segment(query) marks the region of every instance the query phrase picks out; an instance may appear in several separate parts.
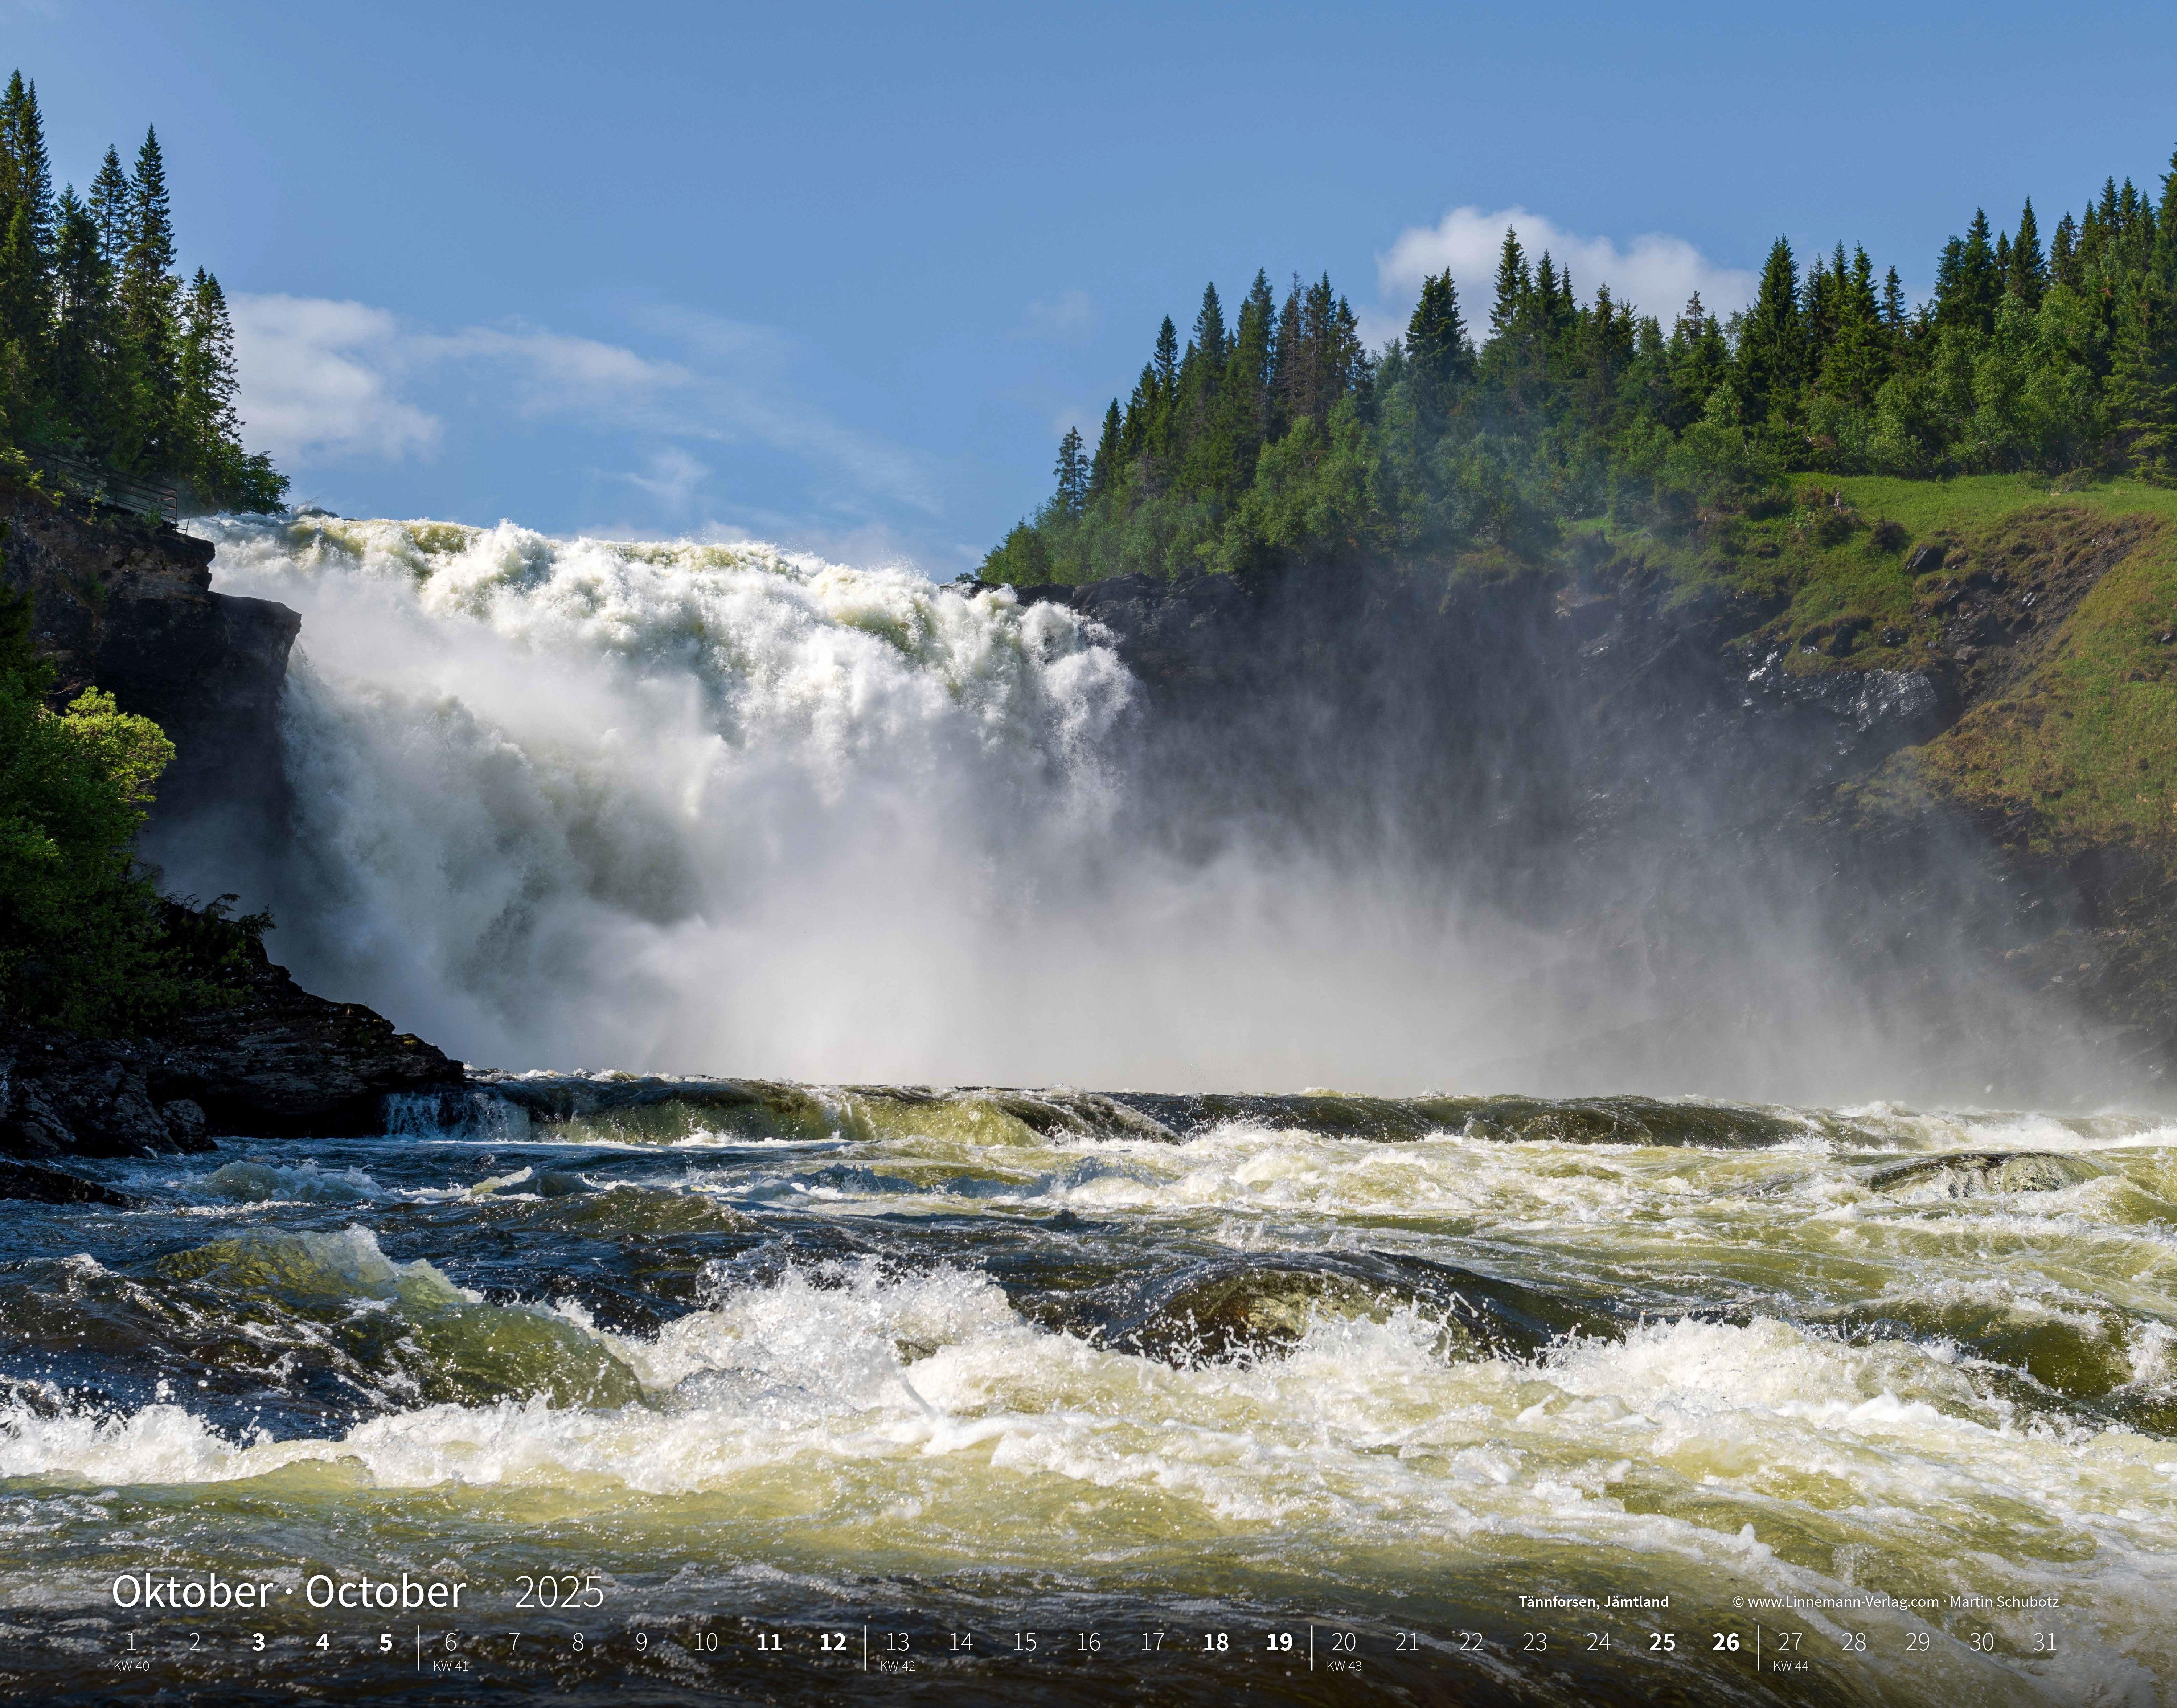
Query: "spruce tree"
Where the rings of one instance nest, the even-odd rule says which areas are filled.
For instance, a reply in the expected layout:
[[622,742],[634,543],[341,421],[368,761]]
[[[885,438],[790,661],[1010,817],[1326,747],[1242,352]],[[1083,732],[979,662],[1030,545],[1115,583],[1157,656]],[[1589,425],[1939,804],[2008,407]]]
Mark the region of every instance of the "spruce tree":
[[201,503],[222,507],[232,502],[241,458],[240,425],[233,405],[237,387],[231,323],[224,297],[216,277],[199,267],[189,291],[180,358],[177,409],[179,467],[176,471],[191,482]]
[[1937,324],[1942,327],[1967,327],[1984,332],[1992,329],[2003,286],[1985,210],[1978,209],[1964,240],[1944,253],[1950,276],[1938,282]]
[[1546,335],[1554,330],[1559,319],[1561,309],[1559,281],[1552,255],[1546,249],[1536,265],[1530,300],[1535,324],[1538,330]]
[[19,199],[7,205],[0,230],[0,412],[18,442],[37,442],[52,432],[50,406],[50,309],[45,258],[35,244],[32,217],[26,204]]
[[2078,284],[2078,269],[2076,261],[2077,226],[2072,216],[2067,211],[2061,218],[2050,245],[2049,267],[2051,281],[2076,289]]
[[1406,330],[1405,349],[1416,400],[1423,410],[1437,417],[1447,412],[1460,393],[1474,378],[1474,356],[1459,308],[1455,286],[1448,268],[1443,274],[1426,278]]
[[2138,472],[2159,481],[2177,481],[2177,296],[2151,274],[2129,282],[2121,297],[2116,319],[2114,358],[2107,388],[2113,429],[2120,450]]
[[131,244],[122,265],[118,293],[133,387],[128,443],[120,448],[125,461],[149,472],[177,472],[183,461],[177,407],[182,330],[179,311],[180,281],[173,275],[175,248],[163,165],[155,129],[148,129],[130,184]]
[[50,172],[34,91],[17,71],[0,96],[0,406],[19,440],[35,441],[54,431],[52,406],[52,200]]
[[1294,393],[1303,386],[1301,371],[1306,364],[1302,326],[1301,288],[1295,273],[1280,309],[1273,345],[1269,390],[1271,395],[1271,436],[1274,437],[1294,418],[1290,403]]
[[1525,311],[1532,287],[1525,257],[1514,229],[1508,228],[1500,254],[1494,284],[1494,295],[1490,314],[1491,338],[1503,338],[1514,330]]
[[22,205],[30,213],[31,241],[41,254],[50,255],[54,243],[52,178],[34,84],[27,83],[17,69],[0,98],[0,205]]
[[1167,407],[1176,396],[1178,350],[1176,329],[1168,314],[1163,320],[1157,336],[1153,360],[1161,397]]
[[101,461],[109,456],[115,428],[118,349],[111,268],[105,259],[98,228],[90,210],[69,188],[58,200],[56,223],[53,400],[56,416],[66,426],[63,435],[77,449]]
[[1767,257],[1754,305],[1744,323],[1739,346],[1740,385],[1749,417],[1759,421],[1772,410],[1786,408],[1803,375],[1804,336],[1798,300],[1797,265],[1787,240],[1780,235]]
[[1103,496],[1111,492],[1117,483],[1122,458],[1121,449],[1121,418],[1118,404],[1115,397],[1107,407],[1098,445],[1091,462],[1088,481],[1088,494],[1091,499]]
[[2008,292],[2023,301],[2028,308],[2038,310],[2048,282],[2048,269],[2038,239],[2037,222],[2030,197],[2024,203],[2015,238],[2011,242],[2005,284]]
[[1254,451],[1270,428],[1272,413],[1271,384],[1275,325],[1275,299],[1264,271],[1259,270],[1241,308],[1229,360],[1225,399],[1245,459],[1251,461]]
[[1075,517],[1082,513],[1087,497],[1089,473],[1088,459],[1084,454],[1083,437],[1077,425],[1070,425],[1061,440],[1055,469],[1056,479],[1056,499],[1062,513]]
[[116,150],[110,145],[90,187],[86,207],[99,234],[101,259],[117,276],[134,244],[134,194]]
[[1214,281],[1205,286],[1203,302],[1194,325],[1193,342],[1209,371],[1220,374],[1229,354],[1229,344],[1221,305]]

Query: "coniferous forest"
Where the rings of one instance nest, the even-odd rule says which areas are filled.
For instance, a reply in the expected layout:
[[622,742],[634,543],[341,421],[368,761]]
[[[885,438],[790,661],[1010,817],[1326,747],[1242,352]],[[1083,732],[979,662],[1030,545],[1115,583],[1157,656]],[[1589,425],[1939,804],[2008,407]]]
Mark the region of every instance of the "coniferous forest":
[[2177,155],[2159,198],[2110,179],[2079,213],[2065,212],[2046,236],[2030,199],[2000,233],[1982,211],[1941,250],[1930,299],[1908,306],[1897,270],[1841,245],[1804,265],[1781,237],[1770,251],[1752,306],[1721,319],[1694,296],[1668,323],[1599,286],[1586,301],[1569,273],[1506,234],[1484,323],[1475,322],[1448,272],[1427,282],[1402,341],[1365,350],[1350,308],[1326,276],[1277,294],[1260,271],[1231,319],[1212,284],[1184,344],[1169,317],[1125,404],[1113,399],[1093,448],[1076,428],[1060,445],[1055,493],[985,559],[983,578],[1020,583],[1236,570],[1299,558],[1406,561],[1494,545],[1523,555],[1547,548],[1563,523],[1589,516],[1664,528],[1772,487],[1791,471],[1922,477],[2014,472],[2177,482]]
[[164,164],[155,130],[148,130],[129,171],[111,147],[81,196],[71,184],[56,192],[35,87],[16,72],[0,96],[0,455],[15,462],[57,455],[78,458],[124,477],[174,487],[192,510],[266,510],[278,508],[287,484],[265,456],[244,451],[235,409],[236,372],[229,312],[217,278],[199,266],[187,281],[180,276]]

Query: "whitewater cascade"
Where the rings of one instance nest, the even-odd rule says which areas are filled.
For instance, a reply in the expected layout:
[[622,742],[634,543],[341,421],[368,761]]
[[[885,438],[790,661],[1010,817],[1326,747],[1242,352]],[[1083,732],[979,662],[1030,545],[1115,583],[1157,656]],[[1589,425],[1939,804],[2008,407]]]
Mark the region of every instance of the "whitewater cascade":
[[[1230,845],[1207,859],[1176,858],[1128,818],[1125,728],[1141,692],[1104,634],[1067,608],[937,586],[904,569],[854,570],[762,546],[558,540],[518,527],[317,519],[218,524],[220,587],[283,601],[304,614],[286,702],[286,743],[297,818],[296,853],[247,876],[245,900],[269,899],[281,921],[273,949],[309,988],[368,1002],[474,1062],[753,1072],[806,1078],[1413,1089],[1507,1047],[1481,974],[1509,935],[1384,878]],[[156,849],[175,887],[212,894],[237,881],[183,840]]]

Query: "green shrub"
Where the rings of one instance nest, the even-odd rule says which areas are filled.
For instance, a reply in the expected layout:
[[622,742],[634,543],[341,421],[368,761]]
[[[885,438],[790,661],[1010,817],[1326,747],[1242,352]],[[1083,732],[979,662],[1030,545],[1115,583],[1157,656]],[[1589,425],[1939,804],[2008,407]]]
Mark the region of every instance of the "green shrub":
[[170,918],[179,904],[163,902],[134,859],[131,844],[174,747],[154,722],[122,712],[110,694],[90,689],[57,713],[45,704],[52,669],[30,647],[29,599],[20,597],[0,605],[0,1014],[94,1034],[143,1029],[216,1000],[268,921],[228,919],[222,900],[183,934]]

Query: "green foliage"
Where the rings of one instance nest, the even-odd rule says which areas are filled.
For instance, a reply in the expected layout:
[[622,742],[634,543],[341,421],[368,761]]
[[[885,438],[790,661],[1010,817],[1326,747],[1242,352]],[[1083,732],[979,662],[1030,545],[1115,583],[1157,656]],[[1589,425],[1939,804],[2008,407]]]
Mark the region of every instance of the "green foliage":
[[1449,273],[1427,280],[1404,336],[1372,355],[1361,348],[1352,311],[1326,276],[1275,297],[1259,272],[1230,330],[1213,284],[1184,348],[1167,318],[1129,398],[1111,400],[1094,455],[1070,432],[1053,497],[989,555],[982,573],[1021,582],[1241,570],[1289,559],[1456,560],[1472,553],[1544,553],[1569,529],[1600,517],[1666,537],[1774,490],[1790,471],[1921,478],[2013,473],[2177,481],[2177,157],[2159,199],[2111,179],[2079,215],[2064,214],[2044,251],[2038,215],[2026,202],[2014,232],[1995,232],[1983,211],[1943,248],[1930,302],[1909,310],[1896,270],[1841,243],[1803,272],[1786,240],[1771,247],[1753,306],[1724,323],[1694,297],[1668,326],[1600,288],[1582,303],[1567,271],[1505,234],[1483,341],[1474,343]]
[[58,713],[45,705],[52,668],[31,649],[30,600],[19,596],[0,605],[0,1015],[90,1033],[145,1029],[181,1012],[218,1004],[255,960],[268,916],[231,917],[226,897],[201,910],[161,898],[134,860],[131,843],[174,748],[155,723],[120,711],[110,694],[87,690]]
[[200,268],[187,287],[179,276],[164,161],[155,131],[148,130],[131,173],[110,147],[84,199],[70,186],[54,194],[35,90],[17,72],[0,95],[0,451],[65,452],[147,481],[175,483],[198,508],[267,510],[279,507],[287,483],[265,457],[245,451],[232,403],[236,385],[232,329],[218,281]]

